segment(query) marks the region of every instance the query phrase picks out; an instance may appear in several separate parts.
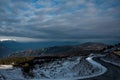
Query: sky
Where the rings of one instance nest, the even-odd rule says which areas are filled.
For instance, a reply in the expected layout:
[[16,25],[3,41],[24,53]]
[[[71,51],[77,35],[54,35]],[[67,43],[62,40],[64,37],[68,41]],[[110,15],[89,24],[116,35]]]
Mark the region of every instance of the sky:
[[0,0],[0,39],[15,39],[21,41],[47,41],[51,40],[55,41],[60,40],[71,40],[90,39],[116,39],[120,40],[120,0]]

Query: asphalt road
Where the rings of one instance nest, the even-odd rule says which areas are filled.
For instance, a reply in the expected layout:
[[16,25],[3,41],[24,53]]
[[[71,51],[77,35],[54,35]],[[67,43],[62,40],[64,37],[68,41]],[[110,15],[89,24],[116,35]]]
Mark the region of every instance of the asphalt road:
[[98,58],[93,59],[107,68],[107,72],[99,76],[91,78],[83,79],[79,79],[82,80],[120,80],[120,67],[114,65],[103,61]]

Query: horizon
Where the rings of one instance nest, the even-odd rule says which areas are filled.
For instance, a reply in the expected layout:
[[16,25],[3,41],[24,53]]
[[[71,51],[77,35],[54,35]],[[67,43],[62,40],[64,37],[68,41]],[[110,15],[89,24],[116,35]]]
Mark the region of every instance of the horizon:
[[[75,46],[77,44],[89,43],[89,42],[92,42],[92,43],[103,43],[103,44],[107,44],[107,45],[114,45],[120,43],[120,41],[118,39],[79,39],[79,40],[75,40],[73,39],[73,40],[40,40],[40,41],[38,40],[38,41],[21,41],[17,39],[7,39],[8,38],[0,39],[0,42],[9,42],[10,41],[11,42],[12,41],[12,42],[18,42],[18,43],[39,43],[39,46],[41,43],[44,43],[46,45],[46,43],[56,43],[56,44],[50,46],[57,46],[57,44],[59,44],[59,43],[66,43],[66,44],[63,44],[63,46],[67,44],[67,45],[72,45],[67,43],[73,43]],[[62,44],[61,45],[62,45]]]

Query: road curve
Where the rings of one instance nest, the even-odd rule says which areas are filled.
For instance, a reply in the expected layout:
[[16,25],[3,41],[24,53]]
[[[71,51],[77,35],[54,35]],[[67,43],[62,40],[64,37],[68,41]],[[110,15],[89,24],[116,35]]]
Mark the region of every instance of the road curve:
[[114,65],[103,61],[101,60],[99,59],[101,58],[94,58],[95,61],[101,64],[107,68],[107,72],[102,75],[90,78],[84,79],[77,79],[80,80],[120,80],[120,67]]
[[[97,67],[101,70],[95,74],[90,75],[86,76],[77,77],[73,78],[69,78],[57,79],[41,79],[44,80],[85,80],[83,79],[87,80],[87,78],[91,78],[99,76],[103,74],[107,71],[107,68],[102,65],[99,63],[93,60],[93,58],[100,57],[98,56],[90,56],[85,59],[88,61],[88,62],[96,67]],[[39,79],[30,79],[33,80],[41,80]],[[93,80],[93,79],[92,78],[92,80]]]

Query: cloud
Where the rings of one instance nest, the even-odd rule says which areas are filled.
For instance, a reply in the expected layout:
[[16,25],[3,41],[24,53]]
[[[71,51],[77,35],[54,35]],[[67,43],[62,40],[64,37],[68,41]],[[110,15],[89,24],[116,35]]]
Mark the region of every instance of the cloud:
[[61,39],[59,40],[66,39],[70,39],[70,40],[75,39],[79,39],[102,38],[120,38],[120,14],[120,1],[118,0],[88,0],[68,0],[70,1],[64,0],[29,0],[31,1],[25,0],[1,0],[0,3],[0,36],[4,36],[8,37],[12,36],[17,37],[22,37],[33,39],[44,39],[42,40],[48,39],[46,40],[55,39]]

